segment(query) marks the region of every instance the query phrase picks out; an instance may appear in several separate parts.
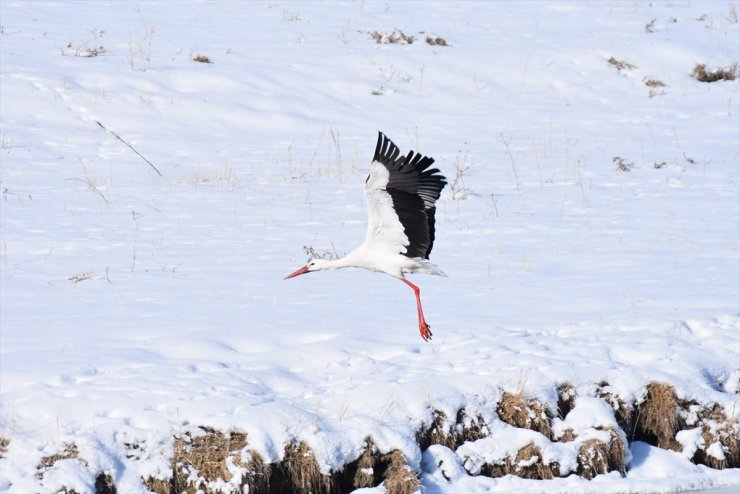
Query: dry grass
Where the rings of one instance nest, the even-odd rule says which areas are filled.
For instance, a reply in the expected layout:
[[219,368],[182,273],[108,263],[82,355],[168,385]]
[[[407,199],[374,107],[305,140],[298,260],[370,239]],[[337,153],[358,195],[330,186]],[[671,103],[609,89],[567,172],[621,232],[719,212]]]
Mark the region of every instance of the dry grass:
[[193,58],[192,60],[196,62],[203,63],[212,64],[213,62],[207,56],[200,54],[199,54],[194,57]]
[[627,70],[632,70],[638,67],[632,64],[625,61],[616,59],[613,56],[606,60],[610,64],[615,67],[618,71]]
[[[79,459],[79,453],[77,447],[74,443],[64,443],[62,451],[54,454],[42,457],[37,467],[36,477],[40,479],[49,468],[53,467],[57,461],[69,459]],[[84,464],[87,464],[83,460],[79,460]]]
[[649,383],[646,388],[646,396],[643,402],[637,406],[636,433],[640,433],[649,438],[654,439],[651,443],[665,449],[676,449],[675,435],[678,430],[678,401],[674,388],[668,384],[660,383]]
[[736,63],[727,67],[715,67],[708,70],[705,64],[697,64],[690,74],[699,81],[709,83],[724,80],[731,81],[736,79],[738,75],[738,67]]
[[391,33],[387,33],[376,31],[370,33],[372,39],[379,44],[392,44],[409,45],[414,42],[414,37],[407,35],[402,31],[395,28]]
[[382,458],[387,465],[385,472],[385,480],[383,484],[386,490],[390,494],[411,494],[418,490],[420,486],[420,481],[414,472],[406,463],[407,462],[399,450],[393,450]]
[[615,412],[615,416],[618,424],[628,437],[632,435],[634,429],[633,416],[634,406],[625,402],[624,400],[605,389],[609,384],[605,382],[601,382],[597,390],[597,395],[603,400],[609,404]]
[[575,398],[576,394],[575,389],[572,385],[566,383],[559,386],[558,391],[558,404],[557,402],[558,416],[563,420],[573,408],[575,404]]
[[449,46],[448,42],[443,38],[442,37],[434,36],[427,36],[425,40],[427,44],[434,46]]
[[643,80],[644,84],[650,88],[649,93],[649,97],[653,97],[658,94],[661,94],[662,88],[666,87],[666,84],[659,80],[655,79],[651,79],[645,78]]
[[149,477],[143,480],[144,486],[151,492],[158,494],[174,494],[175,490],[173,489],[171,480],[157,479],[153,477]]
[[[380,452],[370,437],[366,438],[364,450],[359,457],[328,475],[322,474],[315,456],[306,443],[297,441],[287,445],[282,461],[269,464],[248,447],[247,434],[235,432],[225,434],[202,426],[203,434],[187,434],[174,438],[171,477],[141,479],[146,488],[157,494],[220,493],[227,489],[257,493],[334,494],[383,485],[388,493],[410,494],[419,490],[420,482],[400,451]],[[680,450],[682,446],[674,439],[677,431],[701,428],[701,443],[691,461],[717,469],[740,467],[740,423],[735,413],[728,414],[719,404],[709,407],[678,398],[673,387],[663,383],[650,383],[640,404],[627,403],[609,391],[608,383],[598,384],[597,395],[614,408],[619,426],[600,429],[609,434],[586,440],[578,448],[576,472],[564,471],[558,463],[545,463],[540,449],[532,442],[508,457],[481,466],[480,474],[494,477],[513,475],[529,479],[548,479],[574,473],[590,480],[600,474],[617,471],[625,476],[626,432],[632,430],[631,438],[664,448]],[[434,411],[432,423],[416,435],[421,451],[433,444],[440,444],[454,450],[467,441],[475,441],[490,435],[490,429],[481,415],[471,415],[462,407],[453,420],[440,411]],[[532,399],[526,400],[520,392],[503,393],[496,409],[501,420],[515,427],[538,431],[552,440],[551,418],[543,405]],[[66,443],[59,452],[43,457],[39,463],[37,476],[40,480],[60,460],[75,460],[87,466],[73,443]],[[558,389],[558,414],[564,417],[574,408],[576,393],[572,386],[563,383]],[[95,489],[98,494],[117,494],[112,475],[91,471],[95,476]],[[128,459],[138,460],[144,456],[140,446],[126,443]],[[577,440],[577,432],[568,428],[556,440],[566,442]],[[0,438],[0,457],[5,454],[10,440]]]
[[552,479],[560,476],[560,468],[557,463],[545,464],[542,458],[542,453],[538,447],[531,443],[519,450],[514,458],[506,457],[502,463],[484,465],[481,471],[483,475],[496,478],[508,475],[514,475],[528,479]]
[[608,457],[609,471],[615,470],[620,472],[622,476],[626,476],[626,470],[625,453],[628,446],[625,438],[621,435],[617,429],[612,428],[608,428],[610,435],[610,440],[608,452]]
[[371,438],[366,438],[366,447],[364,452],[357,461],[356,470],[353,480],[353,487],[356,489],[368,487],[374,487],[376,483],[375,477],[376,465],[378,462],[378,454]]
[[95,494],[117,494],[117,490],[113,479],[110,475],[101,473],[96,477],[95,486]]
[[[292,492],[296,494],[327,494],[331,492],[331,478],[322,474],[313,452],[305,442],[285,446],[284,459],[273,468],[270,485],[271,491],[282,486],[282,492]],[[281,486],[275,485],[281,480],[287,485]]]
[[597,439],[589,439],[583,443],[579,449],[577,460],[578,464],[577,473],[580,476],[590,480],[599,474],[603,474],[609,472],[609,448],[607,444]]
[[430,446],[436,444],[443,445],[454,450],[466,441],[473,441],[489,436],[489,429],[484,419],[480,416],[470,416],[464,408],[457,411],[455,422],[451,423],[444,412],[438,410],[434,410],[434,418],[429,429],[421,430],[417,433],[417,440],[422,450],[426,449]]
[[629,172],[633,170],[635,166],[634,162],[630,162],[623,158],[619,156],[613,157],[613,161],[617,170],[625,172]]
[[498,406],[498,414],[502,421],[516,427],[537,431],[549,438],[552,438],[552,433],[550,419],[544,406],[535,400],[525,400],[521,392],[514,394],[504,392]]
[[[169,486],[166,481],[155,479],[147,479],[152,490],[166,494],[173,492],[181,492],[194,493],[203,489],[207,483],[222,480],[228,482],[232,479],[233,475],[229,470],[229,463],[246,468],[247,472],[242,481],[251,487],[261,485],[266,479],[262,467],[264,463],[259,455],[252,451],[246,452],[247,440],[246,433],[232,432],[227,436],[220,432],[207,428],[201,428],[205,431],[204,435],[194,437],[188,433],[175,439],[174,448],[174,454],[172,459],[173,476]],[[247,464],[241,460],[243,450],[252,460]],[[153,488],[163,489],[162,492]]]
[[[698,421],[701,426],[701,434],[703,442],[703,448],[699,448],[692,459],[695,463],[700,463],[715,469],[734,468],[740,467],[740,422],[737,417],[728,417],[721,405],[716,405],[710,409],[703,409],[698,414]],[[707,451],[711,447],[721,449],[724,458],[718,458]],[[682,408],[688,409],[688,404],[681,404]]]
[[426,430],[422,429],[417,434],[417,440],[423,451],[432,445],[443,445],[451,449],[455,449],[458,445],[455,436],[453,424],[450,424],[445,413],[434,409],[433,414],[434,418],[430,427]]

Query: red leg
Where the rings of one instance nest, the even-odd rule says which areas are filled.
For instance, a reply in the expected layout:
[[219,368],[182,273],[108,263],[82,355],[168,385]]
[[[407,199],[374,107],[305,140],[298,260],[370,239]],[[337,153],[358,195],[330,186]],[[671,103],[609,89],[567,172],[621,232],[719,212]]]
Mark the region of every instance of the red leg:
[[413,289],[416,298],[417,306],[418,319],[419,323],[419,328],[422,339],[426,341],[431,340],[432,336],[430,329],[430,327],[426,322],[424,318],[422,307],[420,299],[420,289],[415,285],[409,281],[404,277],[399,278],[409,286]]

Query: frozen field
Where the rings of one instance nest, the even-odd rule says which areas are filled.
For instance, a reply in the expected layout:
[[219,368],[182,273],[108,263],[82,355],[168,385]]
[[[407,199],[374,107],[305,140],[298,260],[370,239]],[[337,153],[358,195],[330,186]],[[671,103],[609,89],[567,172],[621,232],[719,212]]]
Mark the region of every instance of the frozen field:
[[[14,493],[175,491],[260,492],[259,475],[272,479],[272,491],[299,492],[297,475],[279,473],[294,458],[309,458],[314,477],[301,491],[425,492],[669,493],[740,486],[740,330],[740,87],[737,80],[700,81],[692,72],[698,64],[732,73],[740,59],[740,5],[737,1],[471,2],[24,2],[2,0],[0,15],[0,491]],[[342,256],[364,240],[366,221],[363,187],[379,129],[402,148],[432,156],[450,183],[437,205],[437,237],[431,258],[449,277],[415,276],[435,339],[426,344],[418,335],[413,292],[388,276],[357,270],[326,272],[283,281],[313,253]],[[215,473],[188,457],[201,436],[232,439]],[[525,419],[506,418],[512,396]],[[150,161],[156,170],[97,122],[116,133]],[[321,483],[344,469],[354,480]],[[395,470],[407,473],[403,488],[389,480]],[[292,475],[290,488],[277,482]]]

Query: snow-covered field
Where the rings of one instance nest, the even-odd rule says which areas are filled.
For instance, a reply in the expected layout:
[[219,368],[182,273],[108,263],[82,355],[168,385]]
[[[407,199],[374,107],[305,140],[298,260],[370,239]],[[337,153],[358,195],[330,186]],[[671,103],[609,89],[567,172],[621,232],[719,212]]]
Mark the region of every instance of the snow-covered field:
[[[718,427],[737,438],[740,383],[740,85],[735,81],[701,82],[690,74],[697,64],[727,68],[740,61],[740,6],[737,1],[472,2],[21,2],[0,2],[0,492],[100,492],[102,474],[122,493],[146,492],[145,478],[169,482],[176,443],[208,432],[247,433],[240,459],[259,454],[267,463],[282,460],[288,444],[305,443],[323,473],[336,472],[363,454],[368,436],[380,454],[398,450],[426,493],[503,492],[669,492],[740,485],[740,468],[715,469],[689,461],[700,451],[713,462],[733,464],[725,442],[708,443],[705,427]],[[379,129],[400,146],[432,156],[450,182],[437,205],[437,239],[431,257],[450,277],[416,277],[435,338],[427,344],[418,335],[413,294],[404,284],[384,275],[349,269],[282,280],[306,261],[306,251],[344,255],[364,239],[366,218],[363,185]],[[669,386],[683,405],[681,427],[670,450],[620,428],[618,399],[639,414],[651,382]],[[629,440],[626,475],[612,469],[588,481],[581,475],[579,449],[592,438],[613,446]],[[487,437],[421,449],[417,434],[437,423],[452,427],[462,408]],[[545,405],[551,435],[505,422],[498,407],[506,395]],[[522,469],[536,463],[560,465],[553,480],[479,476],[509,459]],[[232,457],[226,478],[198,484],[210,492],[236,490],[247,473]],[[412,44],[375,42],[395,29],[415,38]],[[696,415],[718,404],[725,422],[703,422]],[[558,416],[558,388],[574,398],[569,414]],[[156,171],[96,121],[125,139],[162,173]],[[527,444],[538,448],[537,456],[514,458]],[[448,46],[427,44],[426,37],[445,39]],[[393,492],[388,484],[361,492]]]

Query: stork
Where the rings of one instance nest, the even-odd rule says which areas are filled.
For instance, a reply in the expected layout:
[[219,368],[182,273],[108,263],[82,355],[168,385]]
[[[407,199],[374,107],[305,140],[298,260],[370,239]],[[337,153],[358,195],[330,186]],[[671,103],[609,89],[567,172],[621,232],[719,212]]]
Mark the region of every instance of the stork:
[[401,155],[398,147],[380,131],[365,187],[365,193],[368,209],[368,224],[366,238],[363,244],[344,257],[336,260],[312,259],[304,266],[284,278],[288,279],[311,272],[351,267],[357,267],[385,273],[401,280],[413,290],[416,300],[420,336],[427,342],[433,337],[423,314],[419,287],[409,281],[403,274],[417,272],[444,276],[443,272],[428,260],[435,237],[435,203],[447,182],[438,169],[430,167],[435,159],[411,151],[406,155]]

